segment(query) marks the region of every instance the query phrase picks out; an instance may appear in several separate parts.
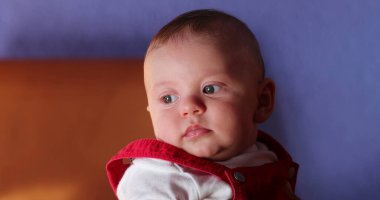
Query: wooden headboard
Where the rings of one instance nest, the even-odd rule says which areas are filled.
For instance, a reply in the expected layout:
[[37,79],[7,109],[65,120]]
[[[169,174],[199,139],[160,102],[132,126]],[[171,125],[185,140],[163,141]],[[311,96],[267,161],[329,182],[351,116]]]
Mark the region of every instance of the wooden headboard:
[[105,165],[110,157],[131,140],[144,137],[153,137],[149,114],[146,110],[147,101],[145,95],[143,82],[142,59],[65,60],[26,60],[0,61],[0,200],[32,199],[45,200],[53,200],[115,199],[106,176]]

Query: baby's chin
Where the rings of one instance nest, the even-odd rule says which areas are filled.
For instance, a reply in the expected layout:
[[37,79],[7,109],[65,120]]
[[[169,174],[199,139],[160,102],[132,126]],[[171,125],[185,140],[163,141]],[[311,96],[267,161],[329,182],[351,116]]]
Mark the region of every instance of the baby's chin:
[[228,152],[227,149],[214,144],[214,142],[210,143],[209,141],[204,141],[197,143],[183,143],[168,141],[166,141],[157,137],[156,138],[156,139],[170,144],[179,148],[182,149],[188,153],[197,157],[219,162],[219,161],[223,161],[229,159],[231,156],[231,152]]
[[184,150],[188,153],[198,157],[214,161],[223,161],[228,159],[229,157],[230,156],[226,155],[222,148],[217,148],[214,146],[212,147],[194,148],[188,150],[185,148]]

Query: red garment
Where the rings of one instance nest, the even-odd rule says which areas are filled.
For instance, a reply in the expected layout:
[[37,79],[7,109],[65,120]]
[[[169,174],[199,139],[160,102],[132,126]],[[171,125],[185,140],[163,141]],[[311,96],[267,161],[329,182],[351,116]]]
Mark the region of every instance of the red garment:
[[132,142],[124,148],[109,161],[106,167],[108,176],[111,186],[115,193],[118,185],[125,171],[131,165],[124,160],[143,157],[150,158],[156,158],[176,163],[180,165],[217,176],[231,186],[234,200],[264,199],[268,200],[273,199],[273,200],[298,199],[294,194],[294,190],[297,176],[298,164],[292,161],[291,157],[283,147],[279,143],[266,133],[259,131],[257,140],[263,143],[278,156],[278,161],[276,162],[254,167],[240,167],[231,169],[227,167],[214,162],[191,155],[183,150],[169,144],[153,139],[142,139]]

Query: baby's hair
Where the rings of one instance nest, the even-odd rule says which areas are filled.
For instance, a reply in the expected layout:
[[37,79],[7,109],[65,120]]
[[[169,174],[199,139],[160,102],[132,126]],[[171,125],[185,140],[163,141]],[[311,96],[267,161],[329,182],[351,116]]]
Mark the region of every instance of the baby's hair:
[[216,45],[229,54],[236,54],[242,56],[243,52],[248,59],[253,58],[255,64],[262,70],[262,77],[265,77],[265,71],[264,64],[258,43],[255,36],[245,23],[233,16],[217,10],[209,9],[204,9],[200,10],[196,10],[187,12],[178,16],[163,27],[160,30],[153,38],[148,48],[147,53],[165,44],[170,40],[175,40],[182,39],[189,34],[193,34],[206,37],[214,41]]

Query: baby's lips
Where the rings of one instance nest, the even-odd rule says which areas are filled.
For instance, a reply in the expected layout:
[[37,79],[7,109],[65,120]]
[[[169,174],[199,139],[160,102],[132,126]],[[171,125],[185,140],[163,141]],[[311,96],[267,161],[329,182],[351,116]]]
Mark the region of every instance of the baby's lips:
[[210,132],[210,130],[202,127],[203,126],[197,125],[192,125],[188,127],[185,132],[184,137],[188,137],[189,138],[199,136],[206,134]]

